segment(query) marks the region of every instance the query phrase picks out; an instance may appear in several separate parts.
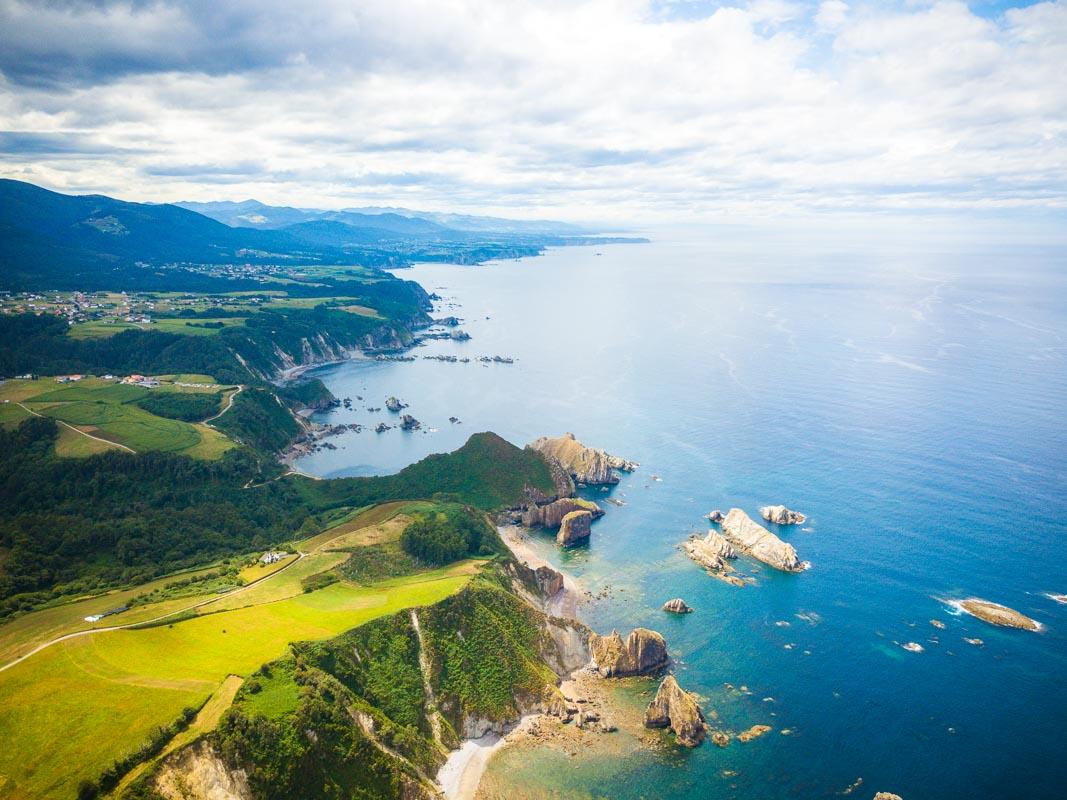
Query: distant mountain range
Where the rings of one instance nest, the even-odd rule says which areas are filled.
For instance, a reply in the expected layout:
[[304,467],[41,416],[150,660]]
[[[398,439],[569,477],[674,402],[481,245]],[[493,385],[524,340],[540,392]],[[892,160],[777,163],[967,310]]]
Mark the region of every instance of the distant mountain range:
[[342,222],[356,227],[377,228],[402,233],[450,238],[460,233],[567,236],[587,236],[590,232],[576,225],[550,221],[523,221],[493,217],[417,211],[403,208],[383,207],[368,207],[344,209],[338,211],[271,206],[250,199],[245,201],[181,202],[174,204],[217,220],[231,226],[267,229],[276,229],[303,222],[323,220]]
[[330,211],[270,207],[256,201],[170,204],[131,203],[100,195],[67,196],[24,182],[0,179],[0,289],[191,289],[204,265],[303,266],[326,264],[395,267],[419,261],[474,263],[492,259],[536,255],[548,246],[642,240],[604,239],[583,235],[578,228],[561,223],[523,222],[457,215],[431,215],[388,209]]

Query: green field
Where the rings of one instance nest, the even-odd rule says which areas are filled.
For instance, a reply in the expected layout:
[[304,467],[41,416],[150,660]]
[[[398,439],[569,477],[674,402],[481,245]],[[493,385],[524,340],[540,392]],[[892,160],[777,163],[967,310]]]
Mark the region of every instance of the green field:
[[201,617],[172,625],[140,630],[124,630],[78,637],[54,646],[0,674],[0,738],[8,744],[0,753],[0,799],[70,795],[80,779],[95,778],[107,765],[141,743],[154,727],[169,724],[185,706],[201,704],[231,674],[246,676],[262,664],[283,655],[290,641],[328,638],[374,618],[409,607],[431,604],[463,588],[469,576],[434,573],[376,587],[358,588],[342,583],[284,600]]
[[[155,451],[175,452],[206,460],[217,459],[235,443],[213,427],[156,416],[134,404],[151,392],[205,392],[214,390],[168,384],[152,389],[89,377],[74,383],[57,384],[50,379],[5,381],[0,387],[0,424],[15,424],[33,412],[66,423],[70,428],[63,426],[56,447],[57,455],[73,457],[88,456],[109,449],[107,444],[75,433],[71,427],[94,437],[121,445],[136,452]],[[211,380],[207,375],[175,376],[201,379],[182,382],[203,383]]]
[[[430,605],[460,590],[479,570],[480,561],[467,559],[442,568],[362,586],[343,581],[306,593],[303,579],[333,569],[349,555],[329,549],[338,542],[349,548],[394,540],[407,517],[401,513],[426,504],[392,503],[359,512],[351,519],[301,544],[302,558],[265,575],[258,583],[222,596],[194,595],[137,607],[114,617],[114,624],[129,624],[199,605],[192,617],[184,615],[152,627],[87,633],[55,644],[0,673],[0,740],[8,745],[0,751],[0,798],[72,797],[79,780],[96,778],[110,763],[138,747],[156,727],[169,724],[188,706],[198,707],[211,697],[190,730],[205,731],[218,720],[240,682],[262,664],[284,655],[290,642],[329,638],[378,617],[411,607]],[[0,627],[0,655],[4,663],[57,636],[91,627],[81,618],[130,601],[135,596],[209,570],[157,580],[137,588],[31,613]],[[287,705],[294,699],[265,691],[261,703]]]
[[97,320],[76,324],[70,327],[69,336],[78,339],[101,338],[114,335],[124,330],[140,330],[203,336],[215,335],[224,328],[204,327],[204,323],[222,323],[226,328],[244,325],[246,317],[219,317],[217,318],[156,318],[150,323],[133,323],[122,321]]

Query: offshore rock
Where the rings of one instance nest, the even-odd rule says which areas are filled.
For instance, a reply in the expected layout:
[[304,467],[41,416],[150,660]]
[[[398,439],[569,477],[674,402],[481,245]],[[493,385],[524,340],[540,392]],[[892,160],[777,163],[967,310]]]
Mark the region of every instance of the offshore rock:
[[747,743],[762,736],[766,733],[772,730],[771,726],[765,725],[754,725],[737,736],[738,740],[743,743]]
[[649,629],[637,628],[632,631],[624,641],[617,630],[604,637],[593,634],[590,640],[592,657],[600,674],[606,677],[620,677],[645,674],[659,670],[668,663],[669,657],[664,638],[658,633]]
[[721,511],[717,509],[708,513],[705,518],[714,523],[721,523],[725,517]]
[[743,586],[743,581],[739,578],[730,574],[735,570],[727,561],[737,557],[737,553],[734,547],[720,534],[711,530],[704,539],[694,534],[682,544],[682,548],[690,558],[706,568],[711,575],[734,585]]
[[662,609],[667,612],[684,614],[686,613],[690,613],[694,610],[687,605],[683,599],[679,598],[675,598],[668,601],[663,605]]
[[551,462],[557,463],[576,483],[588,485],[606,485],[618,483],[619,478],[614,470],[632,471],[638,464],[608,454],[603,450],[587,447],[578,441],[571,432],[559,437],[541,437],[527,447],[540,453]]
[[789,509],[783,505],[761,507],[760,513],[764,520],[780,525],[803,524],[806,520],[806,515]]
[[879,792],[874,795],[874,800],[903,800],[903,798],[896,794],[888,792]]
[[961,610],[973,616],[990,624],[1032,631],[1037,631],[1041,629],[1041,625],[1029,617],[1011,608],[979,598],[969,598],[952,604]]
[[704,716],[698,704],[691,694],[681,689],[673,675],[668,675],[662,681],[654,698],[646,710],[644,725],[650,728],[661,728],[670,727],[674,734],[678,743],[688,747],[695,747],[703,741],[707,728]]
[[389,396],[385,402],[385,406],[390,412],[397,413],[408,406],[407,405],[394,396]]
[[532,505],[523,512],[522,523],[525,527],[537,527],[556,528],[560,525],[564,516],[573,511],[589,511],[595,520],[604,514],[603,510],[594,502],[580,498],[563,498],[544,505]]
[[560,523],[560,527],[556,539],[557,543],[563,546],[569,546],[588,539],[591,533],[590,527],[593,517],[591,512],[585,509],[572,511],[564,515]]
[[722,522],[723,536],[733,544],[755,558],[776,569],[789,572],[802,572],[804,567],[799,560],[793,546],[784,542],[772,533],[756,523],[740,508],[732,508]]
[[400,426],[402,430],[416,430],[421,427],[421,423],[410,414],[404,414],[401,418],[401,422]]

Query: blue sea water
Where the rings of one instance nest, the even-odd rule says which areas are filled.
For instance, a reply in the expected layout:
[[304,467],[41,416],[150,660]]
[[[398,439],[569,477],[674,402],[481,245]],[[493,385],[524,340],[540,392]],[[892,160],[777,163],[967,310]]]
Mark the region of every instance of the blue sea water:
[[[493,430],[518,444],[571,430],[584,442],[642,463],[609,494],[589,492],[606,509],[588,547],[560,553],[545,534],[538,548],[594,592],[610,585],[608,597],[584,609],[584,619],[601,632],[644,624],[666,635],[682,686],[697,692],[731,731],[766,722],[775,731],[750,744],[682,751],[642,750],[608,762],[592,756],[534,775],[546,797],[834,797],[862,777],[856,798],[882,790],[918,798],[1064,798],[1067,794],[1067,611],[1044,593],[1067,593],[1067,259],[1062,250],[1031,248],[804,247],[667,240],[651,244],[550,250],[544,257],[472,267],[424,265],[398,273],[443,296],[438,313],[461,316],[469,342],[434,341],[412,351],[415,363],[346,363],[316,371],[337,396],[352,396],[355,408],[324,413],[319,421],[373,423],[390,415],[365,411],[396,394],[425,426],[421,432],[353,433],[331,439],[340,449],[309,455],[299,467],[326,476],[392,472],[429,453],[455,449],[474,431]],[[756,518],[758,507],[778,502],[803,512],[808,523],[779,531],[812,566],[793,576],[742,564],[758,584],[740,589],[708,577],[676,548],[689,533],[706,531],[705,512],[739,506]],[[1041,633],[1001,629],[949,611],[942,599],[972,596],[1004,603],[1040,621]],[[451,364],[422,359],[421,355],[513,356],[515,364]],[[697,612],[676,618],[658,610],[671,597],[682,596]],[[921,654],[904,651],[907,641],[923,645]]]

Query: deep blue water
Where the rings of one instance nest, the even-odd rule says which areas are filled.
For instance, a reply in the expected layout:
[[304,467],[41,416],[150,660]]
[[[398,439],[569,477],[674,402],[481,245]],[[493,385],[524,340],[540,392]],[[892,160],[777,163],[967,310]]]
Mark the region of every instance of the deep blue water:
[[[776,730],[755,743],[677,753],[642,752],[606,765],[592,758],[539,776],[548,790],[611,797],[830,797],[862,778],[857,798],[892,790],[907,800],[994,797],[1067,797],[1067,609],[1042,594],[1067,592],[1067,263],[1064,251],[1004,248],[968,252],[674,243],[559,249],[539,258],[474,267],[427,265],[399,273],[444,296],[440,312],[462,316],[470,342],[431,342],[413,354],[506,355],[516,364],[351,363],[317,371],[336,395],[366,400],[322,416],[330,422],[374,422],[389,415],[364,411],[395,393],[432,432],[351,433],[331,440],[343,449],[308,456],[301,468],[327,476],[391,472],[428,453],[454,449],[476,430],[494,430],[517,444],[562,431],[643,464],[612,491],[626,506],[607,505],[588,548],[559,554],[546,535],[539,547],[594,591],[611,584],[612,596],[585,610],[585,619],[602,632],[645,624],[667,636],[682,685],[701,694],[731,730],[766,721]],[[758,585],[739,589],[709,578],[675,548],[711,508],[743,507],[752,516],[767,503],[784,503],[809,515],[809,523],[781,532],[813,566],[800,576],[757,571]],[[1006,630],[949,613],[939,599],[975,595],[1012,606],[1044,624],[1041,634]],[[697,612],[678,619],[658,610],[669,597],[683,596]],[[922,643],[923,653],[907,653],[898,644]],[[749,686],[750,696],[726,689],[724,683]]]

